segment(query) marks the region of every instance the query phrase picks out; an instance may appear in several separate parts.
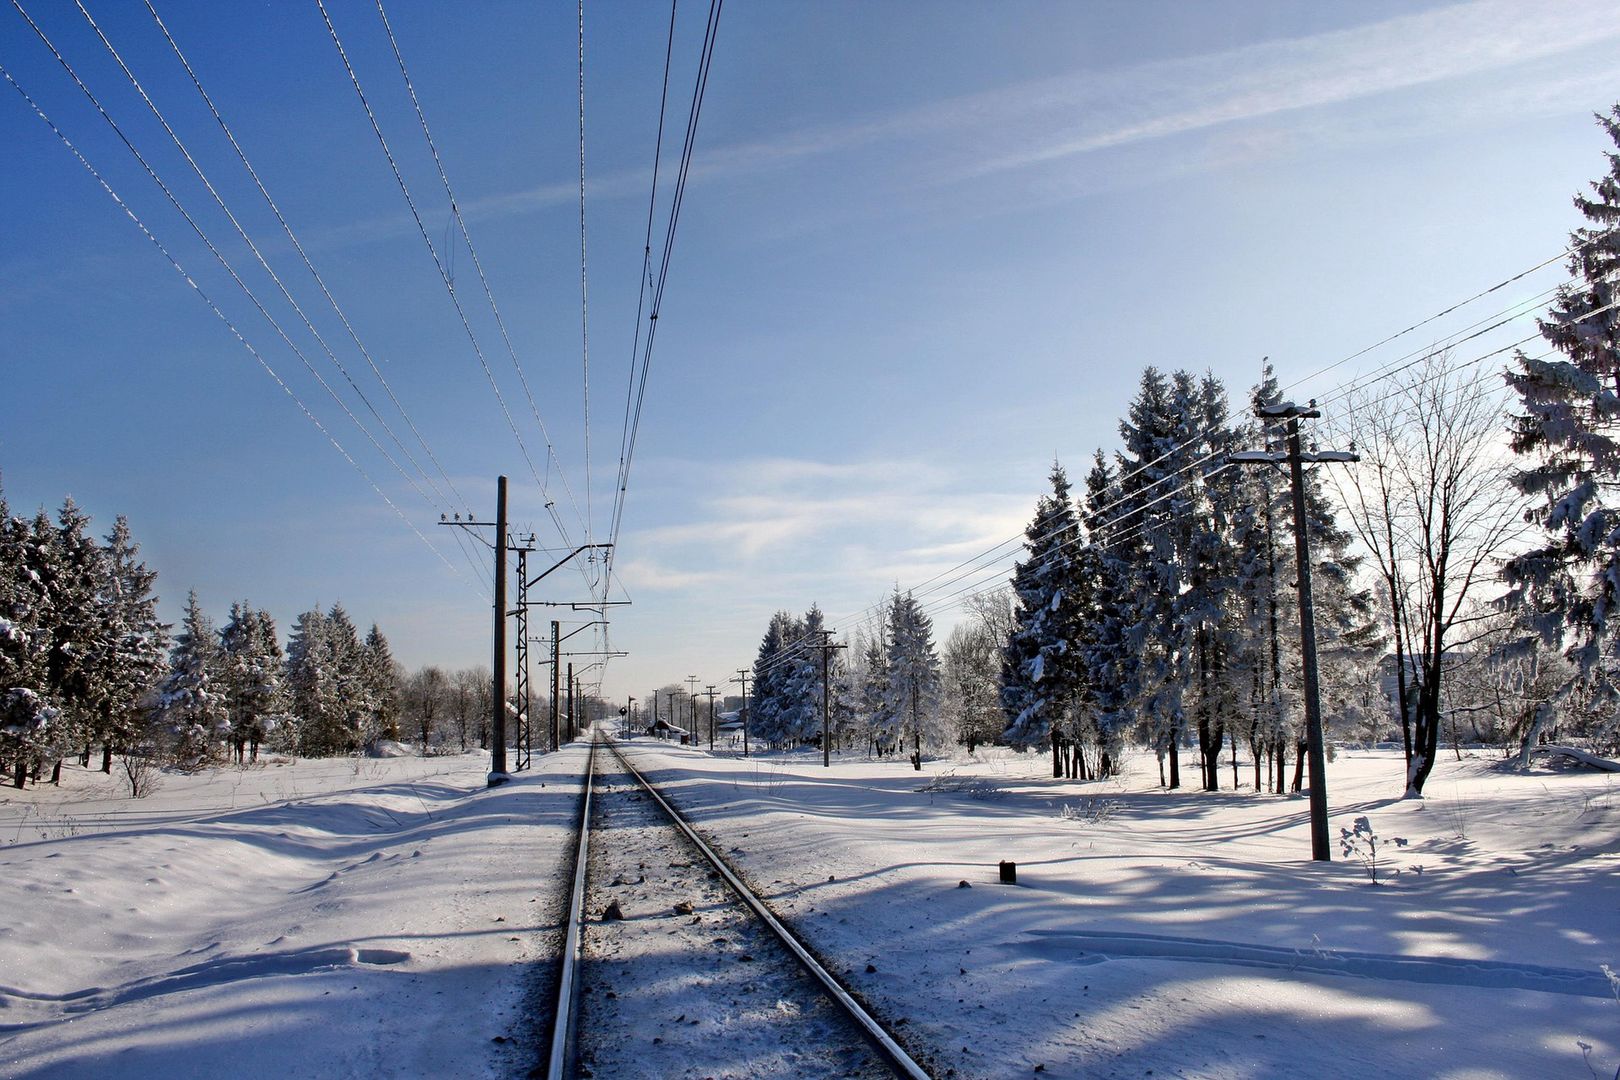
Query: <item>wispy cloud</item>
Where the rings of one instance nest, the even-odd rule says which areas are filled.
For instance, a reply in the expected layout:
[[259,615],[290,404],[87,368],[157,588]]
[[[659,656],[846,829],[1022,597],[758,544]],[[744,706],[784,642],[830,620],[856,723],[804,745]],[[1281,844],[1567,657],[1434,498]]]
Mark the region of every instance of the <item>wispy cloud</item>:
[[[707,483],[724,492],[696,507],[696,516],[680,524],[644,530],[633,536],[634,548],[660,552],[660,563],[635,583],[642,589],[688,587],[724,586],[730,593],[772,597],[770,604],[792,607],[819,598],[831,608],[864,605],[896,584],[906,587],[942,572],[1018,533],[1032,504],[1030,494],[969,489],[930,463],[912,460],[839,463],[779,458],[737,463],[712,470]],[[711,567],[719,563],[721,571],[685,571],[684,565]],[[632,570],[622,567],[627,583]]]
[[946,175],[956,179],[1031,167],[1073,156],[1285,112],[1363,99],[1421,85],[1459,79],[1546,59],[1620,37],[1620,7],[1603,0],[1577,0],[1528,6],[1514,0],[1482,0],[1306,37],[1269,41],[1207,54],[1032,80],[744,146],[721,147],[703,155],[708,168],[718,171],[767,168],[876,143],[940,143],[941,154],[957,157],[957,167]]
[[[1606,0],[1566,0],[1528,5],[1516,0],[1480,0],[1311,36],[1263,42],[1218,52],[1023,81],[975,93],[786,132],[767,139],[701,147],[692,174],[699,182],[739,178],[861,152],[902,160],[905,167],[884,172],[891,185],[941,188],[996,175],[1036,170],[1088,154],[1290,113],[1366,100],[1425,85],[1456,82],[1510,68],[1544,64],[1535,77],[1506,94],[1484,87],[1493,119],[1539,113],[1602,81],[1593,71],[1565,72],[1544,62],[1620,37],[1620,6]],[[462,207],[470,221],[487,222],[570,204],[579,196],[575,181],[559,182],[470,200]],[[415,229],[404,212],[327,229],[322,242],[341,245],[390,238]],[[602,200],[644,195],[651,172],[637,168],[593,175],[589,195]],[[1400,108],[1435,124],[1455,123],[1457,114],[1408,101]]]

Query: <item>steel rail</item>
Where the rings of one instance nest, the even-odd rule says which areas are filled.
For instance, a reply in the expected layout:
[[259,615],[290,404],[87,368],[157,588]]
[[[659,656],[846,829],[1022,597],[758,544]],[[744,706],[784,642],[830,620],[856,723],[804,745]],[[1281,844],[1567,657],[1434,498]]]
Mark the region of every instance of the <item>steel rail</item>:
[[624,756],[610,737],[606,743],[614,756],[666,813],[672,821],[698,849],[738,896],[774,933],[803,966],[843,1008],[881,1052],[898,1074],[913,1080],[931,1080],[930,1076],[809,951],[789,928],[784,925],[731,868]]
[[551,1080],[563,1080],[570,1072],[577,1011],[577,972],[586,887],[587,855],[595,761],[598,739],[593,732],[584,780],[578,844],[568,918],[562,950],[561,966],[550,1050],[545,1074]]

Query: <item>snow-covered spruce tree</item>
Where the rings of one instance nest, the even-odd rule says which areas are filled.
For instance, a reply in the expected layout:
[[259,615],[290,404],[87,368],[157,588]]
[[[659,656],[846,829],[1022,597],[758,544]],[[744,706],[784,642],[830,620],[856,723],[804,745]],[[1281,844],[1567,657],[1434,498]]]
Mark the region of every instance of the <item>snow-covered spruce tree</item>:
[[27,521],[11,517],[4,496],[0,492],[0,766],[18,789],[23,787],[38,750],[52,728],[60,724],[59,712],[43,692],[49,635],[41,620],[46,601],[42,581],[32,566],[33,537]]
[[858,689],[858,707],[869,750],[880,757],[885,753],[892,753],[899,740],[898,717],[890,710],[887,692],[888,664],[887,619],[883,625],[877,628],[866,640],[861,657],[862,678]]
[[1086,541],[1077,560],[1080,577],[1093,583],[1089,603],[1083,608],[1080,635],[1090,722],[1097,748],[1096,777],[1113,775],[1118,769],[1125,737],[1134,719],[1131,691],[1136,654],[1128,638],[1131,602],[1128,566],[1119,551],[1120,497],[1116,477],[1103,450],[1098,450],[1086,479],[1085,512]]
[[1052,749],[1054,778],[1065,775],[1064,752],[1074,733],[1067,729],[1083,685],[1080,651],[1077,647],[1082,583],[1076,574],[1075,557],[1080,535],[1065,470],[1055,461],[1049,479],[1053,490],[1038,499],[1034,517],[1025,530],[1027,557],[1016,565],[1010,585],[1016,600],[1012,631],[1003,648],[999,697],[1007,722],[1002,738],[1019,749],[1049,742]]
[[285,721],[288,705],[285,683],[285,661],[279,644],[273,619],[268,612],[256,610],[246,601],[232,605],[230,620],[221,632],[223,682],[229,725],[229,739],[237,763],[256,761],[259,747]]
[[70,667],[56,639],[60,613],[79,601],[64,573],[60,533],[42,509],[29,522],[16,522],[16,549],[20,562],[20,622],[29,638],[28,648],[40,665],[22,685],[34,695],[29,700],[39,706],[35,722],[19,730],[17,743],[20,765],[37,781],[44,766],[59,763],[75,742],[76,724],[53,676]]
[[153,702],[154,719],[169,736],[173,761],[182,768],[196,768],[211,760],[228,732],[229,722],[220,672],[217,640],[211,619],[201,610],[194,589],[188,595],[187,609],[170,655],[169,673],[159,682]]
[[795,620],[796,637],[790,643],[791,658],[782,682],[777,721],[781,731],[780,741],[793,746],[819,742],[822,712],[822,653],[815,647],[821,642],[824,616],[818,606],[813,605],[802,620]]
[[1116,551],[1125,562],[1131,588],[1127,639],[1134,654],[1128,673],[1130,692],[1143,736],[1160,755],[1161,775],[1168,758],[1169,775],[1160,777],[1169,788],[1180,787],[1179,752],[1185,721],[1182,696],[1186,683],[1183,667],[1186,658],[1177,641],[1174,600],[1182,592],[1187,516],[1181,482],[1191,461],[1179,441],[1185,427],[1177,409],[1180,385],[1188,378],[1179,372],[1173,384],[1151,366],[1143,374],[1138,391],[1119,427],[1125,446],[1117,461],[1122,505]]
[[1512,478],[1517,489],[1537,504],[1528,516],[1543,531],[1540,545],[1508,562],[1503,574],[1510,587],[1508,601],[1547,643],[1564,647],[1580,673],[1579,695],[1614,699],[1620,648],[1610,617],[1620,596],[1620,307],[1620,123],[1620,106],[1596,120],[1617,150],[1608,152],[1608,171],[1573,202],[1588,223],[1572,233],[1568,270],[1574,281],[1563,286],[1539,329],[1560,359],[1534,358],[1520,353],[1506,379],[1523,409],[1514,419],[1512,448],[1528,461]]
[[[105,578],[103,552],[88,530],[89,518],[69,496],[58,512],[55,549],[46,569],[46,587],[50,597],[48,616],[50,639],[46,676],[53,700],[62,710],[67,723],[67,734],[87,765],[90,742],[98,734],[99,702],[105,695],[103,661],[114,647],[110,637],[112,632],[99,601]],[[60,751],[52,763],[52,783],[59,779],[61,760]]]
[[126,519],[121,514],[105,539],[103,570],[98,606],[103,624],[97,716],[97,735],[102,741],[102,772],[110,772],[114,752],[145,740],[148,715],[142,702],[165,672],[169,643],[168,626],[159,620],[157,609],[158,598],[152,591],[158,574],[139,560],[139,545],[134,542]]
[[796,619],[788,611],[778,611],[771,618],[756,657],[751,692],[749,735],[775,746],[784,745],[787,737],[783,714],[788,702],[788,687],[794,670],[795,656],[792,650],[800,635]]
[[1187,685],[1184,699],[1196,726],[1204,791],[1219,790],[1218,762],[1228,728],[1238,721],[1240,699],[1232,678],[1232,659],[1241,649],[1243,622],[1236,598],[1239,560],[1235,529],[1244,505],[1241,468],[1228,463],[1228,455],[1237,448],[1237,434],[1227,421],[1229,410],[1225,387],[1211,374],[1194,384],[1178,374],[1176,410],[1180,419],[1178,444],[1189,457],[1187,471],[1177,478],[1182,492],[1177,514],[1183,589],[1171,604],[1176,648]]
[[285,726],[273,741],[278,747],[312,756],[327,756],[344,752],[346,739],[343,730],[338,680],[330,638],[329,619],[317,608],[299,614],[292,630],[287,652],[287,685],[290,692],[293,721]]
[[910,593],[902,594],[896,590],[890,607],[886,710],[897,718],[901,741],[911,743],[913,769],[921,770],[922,746],[940,741],[936,727],[939,707],[940,664],[932,642],[932,623]]
[[376,725],[376,710],[367,676],[365,651],[356,626],[341,604],[334,604],[327,614],[329,641],[337,687],[337,695],[342,731],[340,738],[341,752],[354,752],[372,744],[378,736]]
[[371,712],[368,728],[376,733],[376,737],[395,739],[399,737],[399,721],[401,709],[401,675],[387,641],[377,624],[373,623],[362,646],[362,679]]

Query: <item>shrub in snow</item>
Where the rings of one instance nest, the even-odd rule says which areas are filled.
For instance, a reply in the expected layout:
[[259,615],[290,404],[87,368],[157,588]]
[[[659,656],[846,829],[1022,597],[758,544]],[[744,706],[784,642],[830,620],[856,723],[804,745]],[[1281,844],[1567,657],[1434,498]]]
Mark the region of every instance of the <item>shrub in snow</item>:
[[[1355,819],[1351,829],[1341,828],[1341,849],[1344,857],[1358,859],[1367,871],[1372,885],[1380,884],[1379,848],[1381,843],[1373,829],[1367,816],[1360,816]],[[1407,839],[1395,837],[1389,840],[1398,847],[1406,847]],[[1400,873],[1396,869],[1390,876]]]
[[995,799],[1001,797],[1006,793],[992,783],[980,777],[968,776],[959,776],[953,773],[946,773],[930,781],[917,789],[919,793],[936,794],[958,794],[977,799]]
[[1074,821],[1089,825],[1102,824],[1111,819],[1120,808],[1120,804],[1113,800],[1094,798],[1088,798],[1076,806],[1064,804],[1059,813],[1060,820]]

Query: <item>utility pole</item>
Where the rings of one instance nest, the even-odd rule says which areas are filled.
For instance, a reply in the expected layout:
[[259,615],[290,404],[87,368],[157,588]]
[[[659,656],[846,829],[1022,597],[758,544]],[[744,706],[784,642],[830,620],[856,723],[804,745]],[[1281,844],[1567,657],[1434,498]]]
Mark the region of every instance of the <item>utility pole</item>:
[[716,687],[709,683],[706,687],[706,695],[709,699],[709,736],[708,740],[710,753],[714,750],[715,721],[715,705]]
[[495,548],[494,604],[492,752],[491,768],[487,778],[487,786],[497,786],[509,780],[506,759],[505,691],[506,671],[506,579],[507,476],[498,476]]
[[570,661],[567,666],[567,734],[570,741],[576,736],[575,709],[575,693],[574,664]]
[[459,513],[451,520],[441,513],[439,525],[466,528],[494,526],[496,532],[494,545],[493,647],[492,666],[491,766],[486,785],[493,787],[511,780],[506,761],[505,687],[506,667],[506,617],[507,487],[507,476],[497,477],[497,511],[495,522],[482,522],[474,520],[470,512],[464,522]]
[[697,695],[696,688],[699,682],[698,678],[693,675],[689,675],[686,680],[689,687],[689,700],[691,707],[692,721],[690,741],[692,745],[696,745],[697,739],[697,728],[698,720],[696,699]]
[[634,707],[637,699],[630,695],[627,699],[627,704],[623,715],[623,720],[621,726],[621,737],[627,737],[632,725],[634,724],[634,718],[635,712]]
[[559,747],[559,658],[559,621],[551,620],[552,640],[551,675],[551,689],[549,715],[550,729],[549,733],[551,749],[555,752]]
[[835,650],[847,648],[845,644],[831,644],[830,639],[834,631],[828,628],[817,631],[821,636],[821,642],[811,647],[820,650],[822,661],[823,703],[822,746],[823,750],[824,767],[830,767],[830,702],[829,681],[830,655]]
[[741,715],[743,734],[743,756],[748,757],[748,692],[747,685],[751,676],[748,669],[738,669],[739,678],[731,681],[741,683],[742,691],[742,702]]
[[1312,596],[1311,565],[1303,472],[1304,463],[1346,463],[1360,461],[1356,454],[1343,451],[1302,452],[1298,420],[1321,417],[1313,400],[1307,408],[1285,402],[1257,408],[1257,414],[1264,419],[1286,419],[1287,454],[1265,451],[1247,451],[1230,454],[1229,461],[1239,463],[1288,464],[1292,491],[1303,673],[1309,761],[1312,858],[1316,861],[1331,861],[1325,776],[1325,752],[1319,693]]
[[515,679],[515,698],[518,702],[517,725],[514,740],[516,762],[513,771],[524,771],[532,766],[532,744],[530,714],[532,707],[529,650],[527,589],[528,585],[526,556],[533,550],[534,535],[530,534],[527,539],[510,545],[517,558],[517,604],[510,614],[516,618]]

